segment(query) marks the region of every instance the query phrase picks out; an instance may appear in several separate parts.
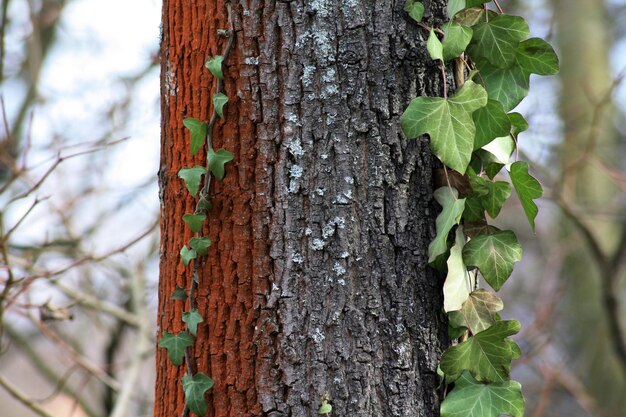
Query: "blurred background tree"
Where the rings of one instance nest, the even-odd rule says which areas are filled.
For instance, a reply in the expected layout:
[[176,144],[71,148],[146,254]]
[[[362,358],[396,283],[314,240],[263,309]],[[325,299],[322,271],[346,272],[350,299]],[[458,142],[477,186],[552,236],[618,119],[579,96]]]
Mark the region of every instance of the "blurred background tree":
[[[150,415],[153,390],[158,235],[155,229],[158,212],[156,177],[158,162],[158,76],[157,61],[160,3],[156,0],[121,1],[75,0],[3,0],[0,12],[0,95],[2,99],[0,138],[0,402],[5,415],[101,416]],[[624,248],[625,180],[624,145],[626,94],[623,78],[626,68],[626,0],[502,0],[506,12],[525,15],[534,33],[555,41],[562,61],[560,78],[533,79],[535,93],[520,110],[531,122],[531,130],[520,135],[520,149],[536,162],[546,193],[537,222],[537,236],[519,234],[527,251],[504,297],[516,317],[524,317],[524,329],[519,339],[525,357],[515,365],[515,378],[523,383],[528,416],[621,417],[626,409],[625,321]],[[507,209],[511,224],[524,216],[513,203]]]

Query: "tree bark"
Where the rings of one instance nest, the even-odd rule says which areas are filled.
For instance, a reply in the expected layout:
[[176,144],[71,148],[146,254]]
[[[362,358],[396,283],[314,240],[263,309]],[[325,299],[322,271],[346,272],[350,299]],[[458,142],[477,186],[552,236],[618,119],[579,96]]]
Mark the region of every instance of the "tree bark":
[[[223,181],[214,187],[207,231],[214,245],[200,268],[198,308],[204,318],[193,352],[200,370],[216,380],[208,395],[210,416],[316,416],[323,395],[329,397],[334,416],[437,416],[439,407],[437,363],[447,343],[440,281],[427,265],[427,246],[434,236],[434,219],[438,210],[432,199],[432,169],[434,161],[425,138],[408,141],[400,131],[399,117],[414,95],[442,95],[441,72],[425,51],[426,35],[402,12],[403,2],[364,0],[232,1],[236,40],[225,66],[225,93],[230,97],[222,121],[214,128],[214,148],[224,147],[236,154]],[[207,57],[222,54],[224,41],[216,32],[229,27],[223,1],[165,0],[163,5],[161,170],[162,232],[159,295],[159,331],[181,331],[182,302],[169,299],[176,286],[189,287],[190,271],[182,266],[178,252],[191,236],[180,217],[195,207],[177,173],[181,167],[204,164],[201,151],[195,158],[189,157],[189,138],[181,122],[185,116],[208,120],[214,79],[202,65]],[[155,416],[181,415],[185,403],[180,381],[185,370],[170,363],[163,348],[158,351]],[[445,0],[430,0],[426,19],[441,24]]]

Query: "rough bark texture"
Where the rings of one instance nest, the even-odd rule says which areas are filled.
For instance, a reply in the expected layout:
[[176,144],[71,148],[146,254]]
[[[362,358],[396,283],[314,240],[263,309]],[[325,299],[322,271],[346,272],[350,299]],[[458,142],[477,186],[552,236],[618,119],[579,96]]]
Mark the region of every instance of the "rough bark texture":
[[[224,122],[215,128],[215,145],[236,153],[223,182],[216,185],[207,233],[214,243],[201,270],[198,303],[203,318],[194,352],[200,370],[214,378],[208,416],[316,416],[323,395],[329,396],[334,416],[438,416],[437,363],[446,342],[440,282],[427,265],[427,247],[433,236],[436,207],[432,201],[432,158],[425,139],[407,141],[400,132],[399,117],[414,95],[441,95],[439,70],[426,53],[424,33],[402,11],[403,2],[373,0],[232,1],[236,41],[225,67],[227,103]],[[189,272],[180,264],[178,251],[191,236],[180,217],[194,210],[194,205],[176,174],[181,167],[204,163],[188,156],[188,134],[182,126],[183,117],[209,118],[209,101],[214,79],[202,65],[207,56],[221,54],[224,41],[216,36],[216,29],[228,27],[223,1],[164,0],[162,66],[162,161],[160,175],[163,207],[159,315],[160,332],[181,330],[182,303],[169,298],[176,285],[188,286]],[[185,368],[171,366],[163,349],[158,350],[155,416],[180,416],[184,402],[180,381]],[[444,1],[431,0],[426,14],[431,21],[443,16]]]

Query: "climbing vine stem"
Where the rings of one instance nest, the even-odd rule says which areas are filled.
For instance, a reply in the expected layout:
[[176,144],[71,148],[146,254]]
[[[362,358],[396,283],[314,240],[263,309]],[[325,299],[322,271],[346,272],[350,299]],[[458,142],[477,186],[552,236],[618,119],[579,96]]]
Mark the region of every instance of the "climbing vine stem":
[[[458,341],[441,356],[439,372],[447,386],[447,394],[441,404],[441,416],[496,417],[502,415],[524,417],[524,402],[520,384],[510,379],[511,362],[521,356],[520,348],[511,338],[521,327],[517,320],[501,320],[499,313],[504,304],[495,292],[479,287],[483,281],[495,291],[499,291],[511,275],[515,263],[521,260],[522,249],[513,231],[500,229],[490,224],[490,219],[496,218],[514,188],[533,232],[538,209],[534,200],[541,197],[543,191],[537,180],[530,175],[528,163],[518,160],[517,136],[529,127],[521,114],[511,111],[529,94],[530,74],[553,75],[558,72],[558,59],[550,44],[539,38],[531,38],[528,24],[522,17],[506,15],[497,0],[448,0],[448,22],[437,29],[423,22],[425,5],[415,0],[407,0],[404,9],[419,27],[428,31],[426,47],[431,58],[441,66],[443,97],[415,97],[401,117],[401,126],[407,138],[416,138],[428,133],[432,151],[443,164],[441,187],[435,190],[434,197],[443,209],[436,221],[436,236],[429,248],[429,262],[446,276],[443,287],[444,309],[448,315],[450,338]],[[456,90],[452,95],[446,79],[446,65],[453,64]]]
[[[206,145],[206,161],[205,166],[198,165],[182,168],[178,173],[192,197],[197,200],[194,212],[183,215],[182,219],[195,235],[180,249],[180,258],[187,271],[191,270],[191,275],[185,278],[189,289],[177,287],[171,297],[174,300],[179,300],[187,303],[189,309],[182,313],[181,321],[185,324],[185,329],[177,333],[163,332],[159,346],[167,349],[169,358],[174,365],[181,366],[184,358],[186,365],[186,373],[181,380],[186,402],[182,416],[187,417],[191,412],[202,417],[207,411],[207,403],[204,395],[214,384],[213,380],[204,373],[199,371],[192,349],[194,345],[199,325],[204,319],[197,309],[196,296],[202,259],[207,255],[212,241],[202,233],[211,208],[210,199],[212,179],[223,180],[225,173],[225,164],[233,160],[233,154],[225,149],[213,150],[213,132],[216,121],[223,116],[223,110],[229,99],[224,93],[224,84],[223,63],[228,57],[235,39],[231,9],[231,4],[226,3],[229,28],[217,30],[217,36],[227,39],[222,55],[209,57],[204,65],[218,81],[212,95],[212,113],[208,123],[195,118],[185,118],[183,123],[190,133],[190,152],[193,156]],[[192,268],[188,265],[193,262]]]

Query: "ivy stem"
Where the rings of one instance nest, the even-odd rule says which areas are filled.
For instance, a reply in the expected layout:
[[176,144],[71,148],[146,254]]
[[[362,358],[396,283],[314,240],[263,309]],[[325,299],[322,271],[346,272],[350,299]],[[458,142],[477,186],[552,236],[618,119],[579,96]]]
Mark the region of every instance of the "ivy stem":
[[504,12],[499,3],[498,0],[493,0],[493,1],[497,8],[500,14],[504,14]]
[[443,81],[443,93],[444,99],[447,99],[448,98],[447,89],[447,85],[446,74],[445,65],[442,60],[441,65],[441,69]]
[[[206,172],[203,186],[199,197],[208,200],[212,180],[212,176],[209,165],[208,150],[212,149],[212,135],[214,126],[219,116],[214,105],[212,115],[207,127],[207,132],[206,141],[207,147]],[[196,303],[195,299],[199,281],[199,275],[200,261],[197,257],[193,263],[193,269],[188,298],[190,312],[196,308]],[[229,24],[228,41],[223,53],[223,62],[227,59],[234,42],[235,34],[232,16],[232,9],[229,1],[226,2],[227,13],[227,17]],[[191,351],[190,347],[186,347],[184,352],[188,375],[192,376],[197,372],[195,358],[191,355]],[[214,94],[220,93],[224,88],[224,80],[218,78],[216,88]],[[186,403],[182,413],[182,417],[189,417],[190,413],[190,409],[187,403]],[[201,232],[196,232],[195,237],[201,237]]]

